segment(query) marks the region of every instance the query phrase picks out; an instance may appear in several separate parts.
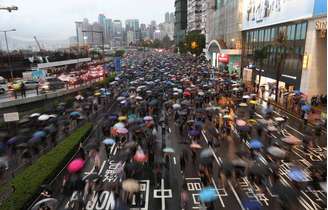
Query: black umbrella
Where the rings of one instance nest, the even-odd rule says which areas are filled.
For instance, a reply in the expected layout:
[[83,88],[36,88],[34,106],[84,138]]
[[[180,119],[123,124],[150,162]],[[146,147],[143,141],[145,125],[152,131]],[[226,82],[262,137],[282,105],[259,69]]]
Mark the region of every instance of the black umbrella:
[[88,151],[93,150],[97,150],[99,147],[100,146],[94,143],[90,143],[86,145],[84,149]]

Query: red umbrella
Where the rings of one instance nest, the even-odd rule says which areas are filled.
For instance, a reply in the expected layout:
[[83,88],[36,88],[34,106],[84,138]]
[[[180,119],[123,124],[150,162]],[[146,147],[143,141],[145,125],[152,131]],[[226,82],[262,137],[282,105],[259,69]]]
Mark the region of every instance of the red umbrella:
[[183,94],[183,96],[188,97],[192,96],[190,95],[192,94],[188,91],[185,91]]
[[148,158],[143,152],[141,152],[137,151],[133,158],[135,161],[140,162],[146,162]]
[[75,173],[80,171],[84,167],[85,161],[81,159],[76,159],[72,161],[71,161],[68,166],[67,168],[70,173]]

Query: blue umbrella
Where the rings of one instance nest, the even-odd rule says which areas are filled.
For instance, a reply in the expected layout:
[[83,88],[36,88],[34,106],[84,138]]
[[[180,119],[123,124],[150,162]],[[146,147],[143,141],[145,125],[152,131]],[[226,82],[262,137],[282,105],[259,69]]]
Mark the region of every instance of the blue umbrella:
[[37,131],[32,135],[33,137],[42,138],[46,136],[46,132],[44,131]]
[[301,91],[300,90],[296,90],[293,92],[297,95],[300,95],[301,93]]
[[34,136],[27,142],[30,144],[32,144],[37,143],[41,141],[41,137]]
[[116,143],[115,140],[114,140],[110,138],[105,138],[107,139],[103,140],[103,143],[106,145],[112,145]]
[[199,136],[200,134],[200,132],[198,130],[194,129],[192,130],[190,130],[189,133],[190,136]]
[[263,145],[259,140],[255,139],[254,139],[250,141],[249,144],[251,149],[259,149],[263,147]]
[[199,195],[199,198],[201,202],[210,202],[215,200],[216,198],[217,200],[217,194],[214,188],[212,187],[207,187],[202,189]]
[[113,120],[117,120],[118,119],[118,115],[112,115],[108,117],[110,118],[108,119]]
[[79,117],[81,114],[80,112],[74,111],[75,112],[71,112],[70,115],[71,116]]
[[308,105],[304,105],[300,108],[304,111],[310,111],[311,107]]
[[243,202],[245,209],[252,210],[261,210],[262,208],[260,203],[256,200],[249,200],[251,199],[247,200]]
[[292,167],[288,173],[289,178],[294,181],[299,182],[303,182],[307,180],[306,176],[303,170],[299,168],[295,167],[293,167],[293,169]]

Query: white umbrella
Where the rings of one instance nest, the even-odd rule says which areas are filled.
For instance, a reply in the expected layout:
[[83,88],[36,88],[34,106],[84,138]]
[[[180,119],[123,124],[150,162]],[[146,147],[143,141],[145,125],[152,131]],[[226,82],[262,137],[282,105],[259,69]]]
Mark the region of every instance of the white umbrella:
[[244,94],[243,99],[249,99],[251,97],[249,95],[245,95]]
[[38,113],[34,113],[30,115],[31,118],[36,117],[38,117],[42,114]]
[[49,119],[51,117],[49,115],[45,114],[44,114],[38,117],[39,122],[40,121],[45,121]]
[[117,123],[112,127],[117,128],[125,128],[125,127],[124,123],[119,123],[121,122]]
[[78,95],[74,98],[77,100],[83,100],[85,98],[81,95]]
[[287,152],[284,150],[278,147],[274,146],[270,146],[267,150],[270,155],[271,153],[271,155],[279,158],[283,158],[286,156]]
[[174,104],[172,105],[173,109],[177,109],[181,108],[181,105],[179,104]]
[[125,97],[121,96],[117,98],[117,101],[120,101],[125,100]]

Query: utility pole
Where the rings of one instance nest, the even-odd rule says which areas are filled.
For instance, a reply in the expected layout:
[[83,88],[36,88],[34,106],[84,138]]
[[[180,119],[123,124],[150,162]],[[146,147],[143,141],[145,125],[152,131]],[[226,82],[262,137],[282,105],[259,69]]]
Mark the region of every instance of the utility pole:
[[3,32],[5,36],[5,39],[7,51],[8,63],[10,69],[11,77],[12,82],[14,78],[13,75],[13,69],[12,65],[11,60],[9,49],[7,37],[7,32],[11,32],[16,31],[16,29],[12,29],[10,30],[6,30],[0,31],[1,32]]

